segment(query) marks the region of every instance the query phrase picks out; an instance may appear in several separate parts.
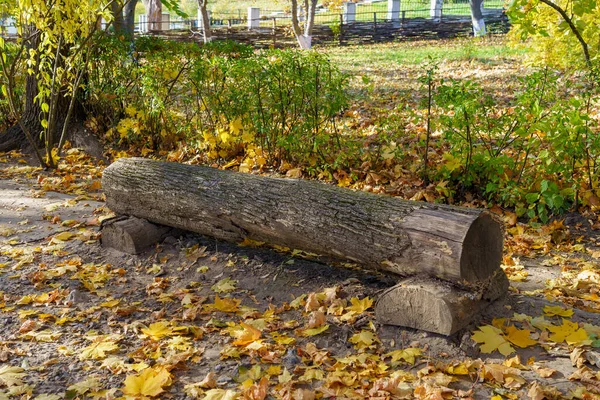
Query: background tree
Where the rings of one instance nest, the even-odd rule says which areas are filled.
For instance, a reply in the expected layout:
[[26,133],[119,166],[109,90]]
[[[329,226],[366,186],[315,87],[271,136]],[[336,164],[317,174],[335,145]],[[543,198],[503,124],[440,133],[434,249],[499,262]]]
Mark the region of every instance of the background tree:
[[207,5],[208,7],[208,0],[198,0],[198,7],[202,21],[202,27],[203,37],[204,43],[209,43],[212,39],[212,33],[210,25],[210,20]]
[[305,16],[303,29],[301,28],[298,13],[298,0],[291,0],[291,11],[292,27],[300,48],[303,49],[310,49],[312,46],[312,31],[314,26],[314,22],[317,0],[304,0],[304,5]]
[[[553,66],[572,69],[576,65],[583,66],[588,69],[592,69],[597,64],[599,49],[597,45],[600,41],[600,31],[597,26],[600,19],[600,5],[594,0],[515,0],[507,11],[513,25],[511,32],[513,39],[518,40],[530,39],[529,44],[533,51],[532,55],[538,62]],[[596,46],[591,46],[592,42]]]
[[[0,42],[0,70],[2,74],[2,93],[8,100],[12,118],[18,122],[0,137],[0,152],[20,147],[26,141],[34,149],[41,164],[50,167],[55,165],[55,148],[59,152],[65,141],[70,119],[73,115],[77,94],[90,61],[91,50],[94,45],[93,37],[102,19],[112,21],[111,9],[112,3],[101,0],[91,0],[84,2],[73,0],[31,0],[27,2],[13,2],[9,7],[5,2],[3,10],[13,17],[20,33],[17,41],[16,48],[8,58],[8,48],[4,42]],[[21,62],[26,62],[27,68],[26,86],[23,113],[19,116],[18,100],[16,94],[15,72]],[[39,149],[40,145],[44,150],[44,157]]]
[[471,0],[469,1],[471,12],[472,21],[473,27],[473,31],[475,36],[484,36],[486,33],[486,28],[483,13],[484,4],[484,0]]
[[113,26],[116,33],[122,35],[129,40],[133,39],[135,24],[135,9],[139,0],[125,0],[121,1],[114,1],[111,6],[113,17]]
[[162,4],[160,0],[143,0],[144,5],[146,13],[148,24],[148,29],[151,31],[160,31],[162,27]]

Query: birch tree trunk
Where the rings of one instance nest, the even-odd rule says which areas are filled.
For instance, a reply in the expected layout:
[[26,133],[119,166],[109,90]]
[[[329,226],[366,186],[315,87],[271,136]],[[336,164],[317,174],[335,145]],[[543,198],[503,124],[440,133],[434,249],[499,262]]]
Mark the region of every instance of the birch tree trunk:
[[304,4],[306,15],[304,22],[304,29],[301,28],[298,17],[298,4],[297,0],[291,0],[292,28],[297,39],[300,49],[311,49],[312,45],[312,32],[314,25],[315,14],[316,10],[317,0],[305,0]]
[[486,35],[486,28],[483,13],[484,4],[484,0],[470,0],[470,4],[472,20],[474,36],[477,37]]
[[212,39],[212,33],[210,24],[210,20],[207,7],[208,0],[198,0],[198,4],[200,13],[202,20],[203,41],[206,43],[210,42]]

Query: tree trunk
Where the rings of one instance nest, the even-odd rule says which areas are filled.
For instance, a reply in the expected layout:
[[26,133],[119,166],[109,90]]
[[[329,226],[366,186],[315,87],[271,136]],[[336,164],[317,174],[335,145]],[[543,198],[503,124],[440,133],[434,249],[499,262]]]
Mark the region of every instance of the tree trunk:
[[125,2],[123,9],[124,29],[125,36],[129,40],[133,40],[135,28],[135,9],[137,5],[139,0],[129,0]]
[[125,33],[126,29],[126,25],[123,16],[123,6],[119,2],[115,1],[111,3],[111,10],[113,15],[113,19],[112,24],[114,30],[117,35],[121,35]]
[[229,241],[240,242],[247,238],[352,261],[369,267],[402,275],[425,274],[456,282],[479,282],[488,279],[498,271],[502,256],[502,230],[500,224],[488,213],[482,210],[445,206],[401,200],[397,198],[353,191],[312,181],[270,178],[203,167],[133,158],[117,160],[103,172],[103,183],[108,205],[116,213],[135,216],[157,223],[196,232]]
[[210,24],[210,20],[207,7],[208,0],[198,0],[198,4],[200,13],[202,20],[203,41],[206,43],[210,42],[212,39],[212,33]]
[[144,0],[144,6],[145,6],[148,23],[148,31],[158,31],[162,30],[162,4],[160,0]]
[[484,0],[470,0],[470,4],[472,20],[474,36],[478,37],[479,36],[484,36],[486,33],[486,28],[483,13],[484,4]]
[[[41,134],[43,129],[40,122],[40,118],[41,110],[39,104],[33,100],[38,92],[37,82],[34,75],[27,75],[26,79],[25,102],[23,111],[20,122],[25,126],[36,140],[38,147],[42,145]],[[0,134],[0,152],[5,152],[13,150],[24,149],[30,145],[26,137],[18,123],[6,129],[6,132]]]
[[291,0],[291,9],[292,29],[295,35],[301,49],[310,49],[312,46],[312,36],[311,36],[314,23],[314,16],[316,8],[316,0],[306,0],[304,5],[309,7],[305,9],[307,14],[305,20],[304,31],[301,29],[298,17],[298,5],[297,0]]

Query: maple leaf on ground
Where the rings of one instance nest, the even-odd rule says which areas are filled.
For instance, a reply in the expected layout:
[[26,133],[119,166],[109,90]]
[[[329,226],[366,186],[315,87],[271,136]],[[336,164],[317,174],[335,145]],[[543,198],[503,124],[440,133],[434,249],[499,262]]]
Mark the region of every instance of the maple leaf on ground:
[[480,348],[481,352],[488,354],[496,350],[498,350],[501,354],[506,356],[516,351],[504,337],[501,330],[490,325],[485,325],[478,328],[479,330],[472,335],[473,340],[478,343],[483,343]]
[[557,343],[566,342],[571,345],[574,344],[589,344],[590,341],[587,333],[584,329],[579,327],[578,323],[563,319],[563,324],[558,326],[549,326],[548,330],[553,333],[549,335],[549,340]]
[[135,398],[144,397],[153,397],[157,396],[164,391],[163,387],[171,385],[171,374],[163,367],[146,368],[139,374],[127,376],[124,383],[125,386],[120,390],[127,396]]
[[157,341],[165,337],[170,336],[176,334],[175,330],[171,323],[167,321],[159,321],[150,325],[146,328],[141,329],[142,333],[149,337],[153,340]]
[[543,311],[545,316],[558,316],[570,318],[574,313],[575,312],[571,309],[563,309],[562,307],[558,306],[544,306]]
[[360,299],[354,297],[350,299],[351,306],[347,307],[345,311],[352,312],[353,312],[357,314],[360,314],[372,307],[373,303],[373,299],[366,297],[362,299],[358,300]]
[[306,328],[317,328],[325,324],[326,322],[326,317],[324,313],[320,311],[313,311],[309,316],[309,320],[306,326]]
[[246,400],[264,400],[267,394],[268,389],[269,379],[264,375],[259,382],[250,386],[249,388],[245,389],[242,393],[243,398]]
[[211,290],[217,293],[225,293],[234,291],[238,282],[238,281],[230,279],[229,277],[228,277],[221,280],[215,284],[211,287]]
[[248,324],[241,322],[240,325],[243,329],[243,330],[235,332],[235,336],[238,338],[232,344],[236,346],[245,346],[259,339],[261,335],[261,331]]
[[53,239],[55,239],[61,241],[67,241],[71,239],[77,235],[72,233],[65,231],[54,236]]
[[9,365],[5,365],[0,367],[0,382],[4,385],[8,387],[14,386],[18,386],[23,384],[22,378],[26,375],[23,368]]
[[406,348],[408,349],[397,350],[387,353],[385,357],[391,357],[392,364],[396,363],[401,360],[409,364],[414,365],[416,357],[423,355],[421,349],[417,348]]
[[238,311],[241,300],[233,298],[225,298],[221,299],[218,295],[216,295],[214,304],[210,304],[206,306],[212,307],[217,310],[228,313],[233,313]]
[[319,381],[323,380],[324,378],[324,372],[320,369],[316,367],[310,367],[305,370],[305,371],[303,375],[298,378],[298,381],[303,382],[310,382],[314,380]]
[[298,330],[297,333],[298,335],[306,337],[311,336],[315,336],[319,334],[324,332],[329,329],[329,324],[327,324],[316,328],[306,329],[302,330]]
[[507,330],[506,338],[513,344],[519,347],[524,348],[532,346],[538,343],[536,341],[531,339],[530,336],[531,331],[526,329],[520,330],[513,326],[509,326],[506,330]]
[[31,331],[26,333],[22,335],[23,338],[33,340],[40,342],[52,342],[59,338],[63,333],[51,331],[50,329],[46,329],[39,331]]
[[537,365],[533,365],[532,368],[538,375],[543,378],[547,378],[551,376],[556,372],[558,372],[556,370],[551,368],[547,368]]
[[115,342],[111,341],[107,341],[100,339],[95,341],[87,347],[83,348],[79,356],[80,360],[83,360],[91,358],[96,359],[104,359],[108,353],[118,350],[119,346]]
[[362,348],[370,346],[375,342],[379,341],[377,337],[373,332],[366,330],[362,330],[362,331],[353,335],[348,341],[352,343],[358,348]]
[[94,392],[99,390],[102,386],[99,380],[95,377],[91,377],[79,382],[72,385],[67,388],[67,398],[74,398],[78,395],[83,395],[88,392]]

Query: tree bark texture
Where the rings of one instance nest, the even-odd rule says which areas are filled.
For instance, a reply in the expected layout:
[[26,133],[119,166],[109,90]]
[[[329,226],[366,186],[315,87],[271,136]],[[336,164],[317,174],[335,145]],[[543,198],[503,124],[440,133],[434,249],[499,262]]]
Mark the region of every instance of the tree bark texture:
[[402,275],[426,274],[452,281],[480,282],[487,279],[498,270],[502,255],[503,235],[501,226],[492,215],[484,211],[401,200],[397,198],[353,191],[313,181],[272,178],[202,167],[137,158],[118,160],[104,171],[103,184],[109,207],[118,214],[131,215],[157,223],[196,232],[227,241],[240,242],[247,238],[352,261],[365,266]]
[[212,39],[212,33],[210,24],[210,20],[207,6],[208,0],[198,0],[198,4],[200,13],[202,20],[202,25],[203,39],[204,43],[209,43]]
[[135,9],[138,3],[138,0],[130,0],[125,3],[123,12],[124,16],[125,26],[125,32],[128,39],[133,40],[135,27]]
[[470,0],[470,4],[472,20],[474,36],[478,37],[479,36],[483,36],[486,34],[486,30],[485,21],[483,13],[484,4],[484,0]]
[[112,25],[114,30],[117,34],[121,34],[125,33],[126,26],[125,21],[123,15],[123,5],[116,1],[111,3],[111,9],[113,16],[113,20]]
[[[38,81],[36,77],[38,70],[34,66],[34,72],[31,74],[27,74],[25,82],[25,101],[22,113],[20,117],[20,123],[17,123],[10,127],[4,132],[0,132],[0,152],[4,152],[13,150],[30,148],[30,144],[25,134],[21,128],[21,123],[29,132],[35,141],[35,145],[39,148],[44,146],[43,139],[43,128],[40,121],[44,118],[39,102],[35,100],[39,93],[38,86]],[[67,94],[65,89],[61,87],[58,97],[56,107],[56,124],[51,133],[53,143],[58,143],[67,114],[71,98]],[[32,39],[26,44],[27,50],[36,49],[39,44],[39,35],[31,35]],[[36,58],[36,65],[39,65],[40,59]],[[78,107],[77,114],[81,113]]]
[[144,0],[144,4],[146,11],[147,18],[148,24],[148,29],[151,31],[162,31],[162,4],[160,0]]

